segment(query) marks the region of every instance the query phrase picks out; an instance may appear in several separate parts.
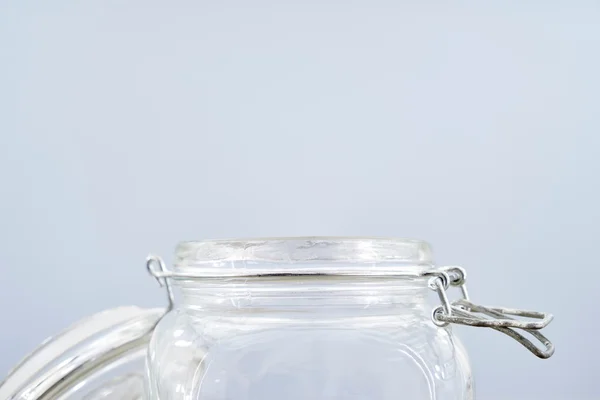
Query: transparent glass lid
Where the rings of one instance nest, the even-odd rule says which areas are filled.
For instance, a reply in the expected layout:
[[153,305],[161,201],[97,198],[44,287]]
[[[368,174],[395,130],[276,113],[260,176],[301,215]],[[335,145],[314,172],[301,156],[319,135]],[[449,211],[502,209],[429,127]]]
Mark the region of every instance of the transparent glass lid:
[[47,340],[17,365],[0,385],[0,399],[17,400],[39,400],[43,399],[64,400],[84,399],[89,400],[130,400],[143,398],[144,361],[148,342],[155,325],[164,313],[163,309],[144,309],[136,307],[122,307],[102,312],[80,321],[60,334]]
[[178,245],[174,264],[174,271],[182,275],[187,274],[205,276],[236,276],[245,275],[311,273],[316,274],[384,274],[397,272],[401,269],[425,270],[431,268],[433,263],[431,247],[425,242],[413,239],[367,237],[292,237],[288,238],[263,238],[195,241],[183,242]]

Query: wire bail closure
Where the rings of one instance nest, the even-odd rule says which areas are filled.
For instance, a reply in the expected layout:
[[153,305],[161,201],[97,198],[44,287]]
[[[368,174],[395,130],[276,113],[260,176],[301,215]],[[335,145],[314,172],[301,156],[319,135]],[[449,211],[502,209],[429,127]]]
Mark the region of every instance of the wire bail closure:
[[[547,313],[500,307],[488,307],[476,304],[470,301],[466,285],[466,271],[461,267],[454,266],[450,267],[442,267],[439,272],[429,273],[433,276],[429,282],[429,287],[438,293],[441,304],[432,311],[432,320],[435,325],[442,327],[446,326],[450,323],[475,327],[484,327],[493,329],[503,333],[516,340],[539,358],[546,359],[552,356],[555,350],[554,345],[539,331],[547,326],[553,319],[553,315]],[[451,286],[460,288],[462,295],[461,299],[449,302],[446,291]],[[528,333],[540,342],[543,347],[538,347],[530,340],[514,329],[520,329]],[[531,321],[513,319],[512,316],[531,318]]]
[[[440,327],[444,327],[453,324],[490,328],[506,334],[521,344],[539,358],[546,359],[554,354],[554,344],[538,331],[544,328],[553,320],[553,315],[546,313],[500,307],[489,307],[476,304],[470,301],[466,285],[466,272],[464,268],[456,266],[440,267],[436,271],[427,272],[417,276],[424,277],[431,276],[429,283],[429,288],[438,294],[441,304],[433,309],[431,317],[434,324]],[[166,287],[168,302],[167,312],[172,310],[174,306],[174,297],[170,279],[201,279],[207,276],[177,273],[168,269],[161,258],[151,254],[146,261],[146,267],[148,271],[157,281],[161,287]],[[447,295],[447,291],[450,286],[457,287],[461,290],[462,298],[451,302]],[[515,329],[524,330],[540,342],[543,347],[538,347],[529,339]],[[530,321],[516,319],[511,317],[521,317],[530,318]]]
[[174,296],[172,288],[168,279],[170,275],[170,271],[166,267],[165,263],[159,256],[153,255],[149,255],[146,260],[146,267],[148,271],[157,281],[161,287],[165,286],[167,294],[168,302],[168,306],[166,312],[173,310],[174,306]]

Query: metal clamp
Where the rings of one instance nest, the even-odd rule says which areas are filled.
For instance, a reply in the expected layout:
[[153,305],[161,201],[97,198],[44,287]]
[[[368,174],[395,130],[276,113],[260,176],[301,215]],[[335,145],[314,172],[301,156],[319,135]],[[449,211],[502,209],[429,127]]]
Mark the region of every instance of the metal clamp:
[[[432,313],[432,320],[435,325],[443,327],[451,323],[476,327],[487,327],[503,333],[511,337],[520,343],[539,358],[546,359],[554,354],[554,345],[543,335],[539,331],[547,326],[554,319],[551,314],[539,312],[499,307],[488,307],[471,303],[466,286],[466,271],[460,267],[443,267],[439,272],[431,273],[432,277],[429,283],[429,287],[438,293],[442,304],[434,309]],[[462,292],[462,299],[450,302],[446,293],[449,286],[459,287]],[[540,348],[530,340],[514,329],[520,329],[528,333],[540,342],[544,346]],[[510,316],[531,318],[531,321],[514,319]]]
[[168,279],[170,276],[170,272],[167,268],[163,260],[159,256],[153,255],[149,255],[146,260],[146,267],[148,271],[157,281],[162,288],[165,285],[168,299],[168,306],[166,312],[173,310],[174,306],[174,296],[172,288]]
[[[552,315],[546,313],[499,307],[487,307],[473,303],[470,300],[466,285],[466,271],[461,267],[451,266],[453,267],[444,267],[417,275],[418,277],[431,276],[429,287],[438,293],[441,304],[432,311],[432,320],[435,325],[443,327],[451,323],[476,327],[487,327],[501,332],[513,338],[538,357],[545,359],[551,357],[554,352],[554,345],[543,335],[539,331],[547,326],[553,319]],[[150,274],[157,280],[161,287],[166,286],[168,301],[168,312],[174,308],[174,297],[172,288],[170,284],[170,279],[192,279],[215,278],[215,276],[206,276],[187,273],[178,273],[168,269],[160,257],[151,255],[147,258],[146,266]],[[462,298],[451,302],[447,295],[447,291],[450,286],[457,287],[462,291]],[[538,347],[530,340],[514,329],[520,329],[528,333],[540,342],[544,347]],[[264,275],[237,275],[244,278],[265,276]],[[511,318],[512,317],[530,317],[530,321]],[[386,276],[398,276],[403,274]]]

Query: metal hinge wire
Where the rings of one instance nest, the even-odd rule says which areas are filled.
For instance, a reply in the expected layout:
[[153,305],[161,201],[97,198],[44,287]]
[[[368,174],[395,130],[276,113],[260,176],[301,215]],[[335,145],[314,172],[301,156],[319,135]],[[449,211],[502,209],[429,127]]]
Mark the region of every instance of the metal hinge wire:
[[[547,313],[501,307],[488,307],[476,304],[470,301],[466,285],[466,271],[461,267],[443,267],[437,272],[431,273],[432,277],[429,283],[430,288],[438,293],[442,304],[434,309],[432,313],[432,322],[438,326],[446,326],[450,323],[475,327],[484,327],[493,329],[503,333],[516,340],[539,358],[546,359],[554,354],[554,344],[538,331],[547,326],[553,320],[553,316]],[[450,302],[446,292],[451,285],[460,288],[463,296],[460,300]],[[542,344],[542,348],[537,346],[529,339],[515,329],[524,330]],[[530,320],[518,320],[512,317],[521,317],[530,318]]]

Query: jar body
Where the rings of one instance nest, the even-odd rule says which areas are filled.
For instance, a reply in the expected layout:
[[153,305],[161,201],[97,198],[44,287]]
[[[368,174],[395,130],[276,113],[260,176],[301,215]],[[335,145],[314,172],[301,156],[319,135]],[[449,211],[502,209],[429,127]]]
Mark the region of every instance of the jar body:
[[472,378],[466,355],[462,346],[449,327],[442,328],[433,324],[430,319],[431,305],[410,301],[362,308],[365,304],[343,305],[323,304],[323,299],[313,312],[308,307],[280,310],[257,306],[234,312],[226,307],[219,313],[212,309],[177,307],[163,318],[155,330],[148,359],[148,390],[150,399],[212,399],[217,400],[290,399],[416,399],[463,400],[472,398]]
[[425,278],[310,275],[188,280],[179,283],[183,300],[158,323],[151,340],[147,361],[147,390],[149,399],[274,400],[367,399],[371,400],[412,399],[464,400],[473,398],[472,376],[466,353],[450,327],[439,327],[432,322],[431,313],[434,306],[427,301],[431,294]]

